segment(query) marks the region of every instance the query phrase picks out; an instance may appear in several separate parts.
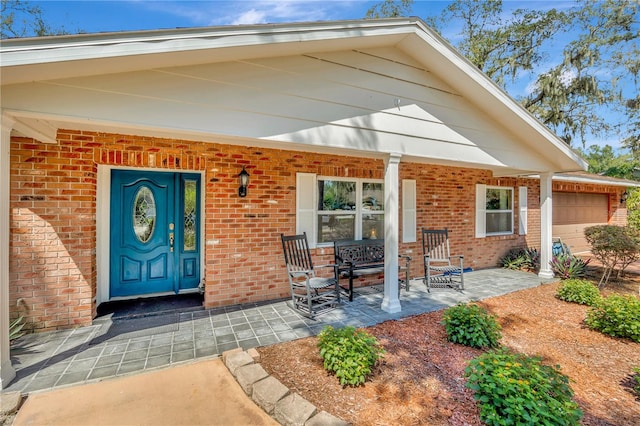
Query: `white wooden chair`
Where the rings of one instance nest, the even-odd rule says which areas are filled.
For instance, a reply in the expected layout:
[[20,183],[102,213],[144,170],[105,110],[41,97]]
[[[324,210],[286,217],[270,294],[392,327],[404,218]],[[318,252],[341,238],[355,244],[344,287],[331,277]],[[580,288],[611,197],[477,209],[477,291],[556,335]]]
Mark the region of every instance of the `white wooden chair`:
[[[336,265],[322,265],[314,267],[305,232],[300,235],[287,236],[281,234],[282,243],[287,272],[290,284],[293,307],[298,310],[304,315],[312,318],[319,314],[332,309],[336,304],[340,303],[340,294],[337,277]],[[332,268],[332,276],[322,277],[316,276],[316,268]]]
[[464,256],[451,256],[449,246],[448,233],[448,229],[436,230],[430,230],[422,228],[424,264],[424,281],[428,291],[432,288],[453,288],[457,290],[464,290],[464,268],[463,264]]

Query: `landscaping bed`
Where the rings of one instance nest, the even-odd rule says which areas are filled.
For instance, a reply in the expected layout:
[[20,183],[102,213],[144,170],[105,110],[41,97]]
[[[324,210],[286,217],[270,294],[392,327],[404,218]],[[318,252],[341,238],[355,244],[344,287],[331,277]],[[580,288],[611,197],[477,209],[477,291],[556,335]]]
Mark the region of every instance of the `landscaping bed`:
[[[263,368],[289,388],[303,396],[317,407],[356,425],[417,424],[440,425],[481,425],[473,392],[466,388],[464,374],[468,362],[483,351],[448,342],[442,321],[442,310],[396,321],[390,321],[365,329],[380,341],[387,352],[375,375],[363,386],[343,388],[335,377],[324,370],[315,337],[259,348]],[[612,338],[587,328],[583,323],[588,307],[558,300],[555,296],[558,283],[544,285],[485,300],[479,303],[497,317],[502,327],[502,344],[515,351],[542,357],[544,363],[560,366],[560,372],[569,377],[575,400],[584,412],[583,425],[637,425],[640,420],[640,400],[634,392],[633,369],[640,366],[640,344],[624,339]],[[634,276],[621,282],[610,283],[604,293],[639,294],[640,279]]]

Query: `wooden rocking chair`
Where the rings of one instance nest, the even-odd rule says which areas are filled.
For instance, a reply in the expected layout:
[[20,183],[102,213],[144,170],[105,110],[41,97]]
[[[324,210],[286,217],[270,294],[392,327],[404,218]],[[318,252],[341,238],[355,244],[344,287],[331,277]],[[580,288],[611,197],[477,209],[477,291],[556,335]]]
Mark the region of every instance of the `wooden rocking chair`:
[[[438,230],[429,230],[422,228],[424,263],[424,281],[428,291],[432,288],[453,288],[459,290],[464,290],[464,278],[463,274],[464,270],[463,262],[464,256],[451,256],[449,246],[448,233],[448,229]],[[451,261],[456,257],[456,263]]]
[[291,291],[293,307],[306,316],[312,318],[316,315],[332,309],[336,304],[340,303],[340,293],[337,278],[337,265],[326,265],[316,266],[316,268],[333,268],[332,277],[317,277],[307,240],[306,233],[299,235],[287,236],[281,234],[284,255]]

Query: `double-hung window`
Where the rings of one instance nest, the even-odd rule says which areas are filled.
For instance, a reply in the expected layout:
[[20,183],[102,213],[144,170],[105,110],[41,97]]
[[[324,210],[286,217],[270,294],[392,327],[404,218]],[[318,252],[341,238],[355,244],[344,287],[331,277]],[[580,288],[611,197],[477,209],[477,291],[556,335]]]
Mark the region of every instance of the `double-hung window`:
[[486,235],[503,234],[513,234],[513,188],[491,187],[487,187],[486,196]]
[[350,239],[374,239],[383,238],[384,222],[384,191],[382,182],[370,181],[359,179],[345,179],[329,177],[318,177],[317,182],[317,222],[316,236],[318,244],[329,243],[337,240]]
[[[477,185],[476,196],[476,237],[482,237],[494,235],[508,235],[514,233],[514,189],[510,187],[504,187],[481,185]],[[526,195],[524,200],[526,203]]]

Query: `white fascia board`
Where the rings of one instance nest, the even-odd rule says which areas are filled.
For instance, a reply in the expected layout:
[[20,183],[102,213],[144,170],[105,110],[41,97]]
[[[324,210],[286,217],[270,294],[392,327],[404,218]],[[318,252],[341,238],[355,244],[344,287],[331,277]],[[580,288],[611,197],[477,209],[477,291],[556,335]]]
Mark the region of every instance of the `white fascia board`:
[[606,186],[629,187],[640,187],[640,182],[637,182],[623,179],[615,180],[610,180],[613,178],[601,179],[597,176],[580,176],[558,175],[554,175],[552,180],[556,181],[578,183],[584,183],[602,185]]
[[[312,42],[328,42],[332,40],[361,39],[373,36],[389,36],[413,33],[414,19],[392,19],[387,20],[331,21],[326,23],[258,25],[230,27],[216,27],[152,31],[129,32],[3,40],[0,44],[0,52],[2,56],[2,68],[14,66],[59,62],[169,53],[271,45],[294,44],[298,46]],[[344,48],[352,48],[348,43]]]
[[[633,181],[625,179],[621,179],[608,177],[601,177],[598,175],[588,175],[590,174],[581,175],[563,174],[561,173],[557,175],[553,175],[552,181],[563,182],[591,184],[606,186],[623,187],[640,187],[640,182]],[[540,175],[536,174],[532,174],[530,175],[518,175],[521,177],[536,179],[540,179]]]
[[[474,100],[477,105],[489,106],[489,109],[504,107],[511,114],[515,115],[518,121],[508,121],[502,124],[511,130],[518,122],[525,125],[536,134],[542,137],[563,155],[569,158],[576,165],[570,164],[566,171],[586,170],[588,166],[587,162],[578,155],[566,144],[494,82],[485,75],[466,58],[462,55],[444,39],[425,25],[421,20],[415,24],[421,29],[415,33],[424,41],[425,45],[436,51],[444,61],[429,61],[430,68],[445,67],[447,71],[438,73],[439,77],[445,80],[454,87],[462,80],[455,75],[457,74],[473,84],[465,84],[470,90],[459,90],[467,97]],[[505,116],[500,113],[495,115],[504,119]]]

